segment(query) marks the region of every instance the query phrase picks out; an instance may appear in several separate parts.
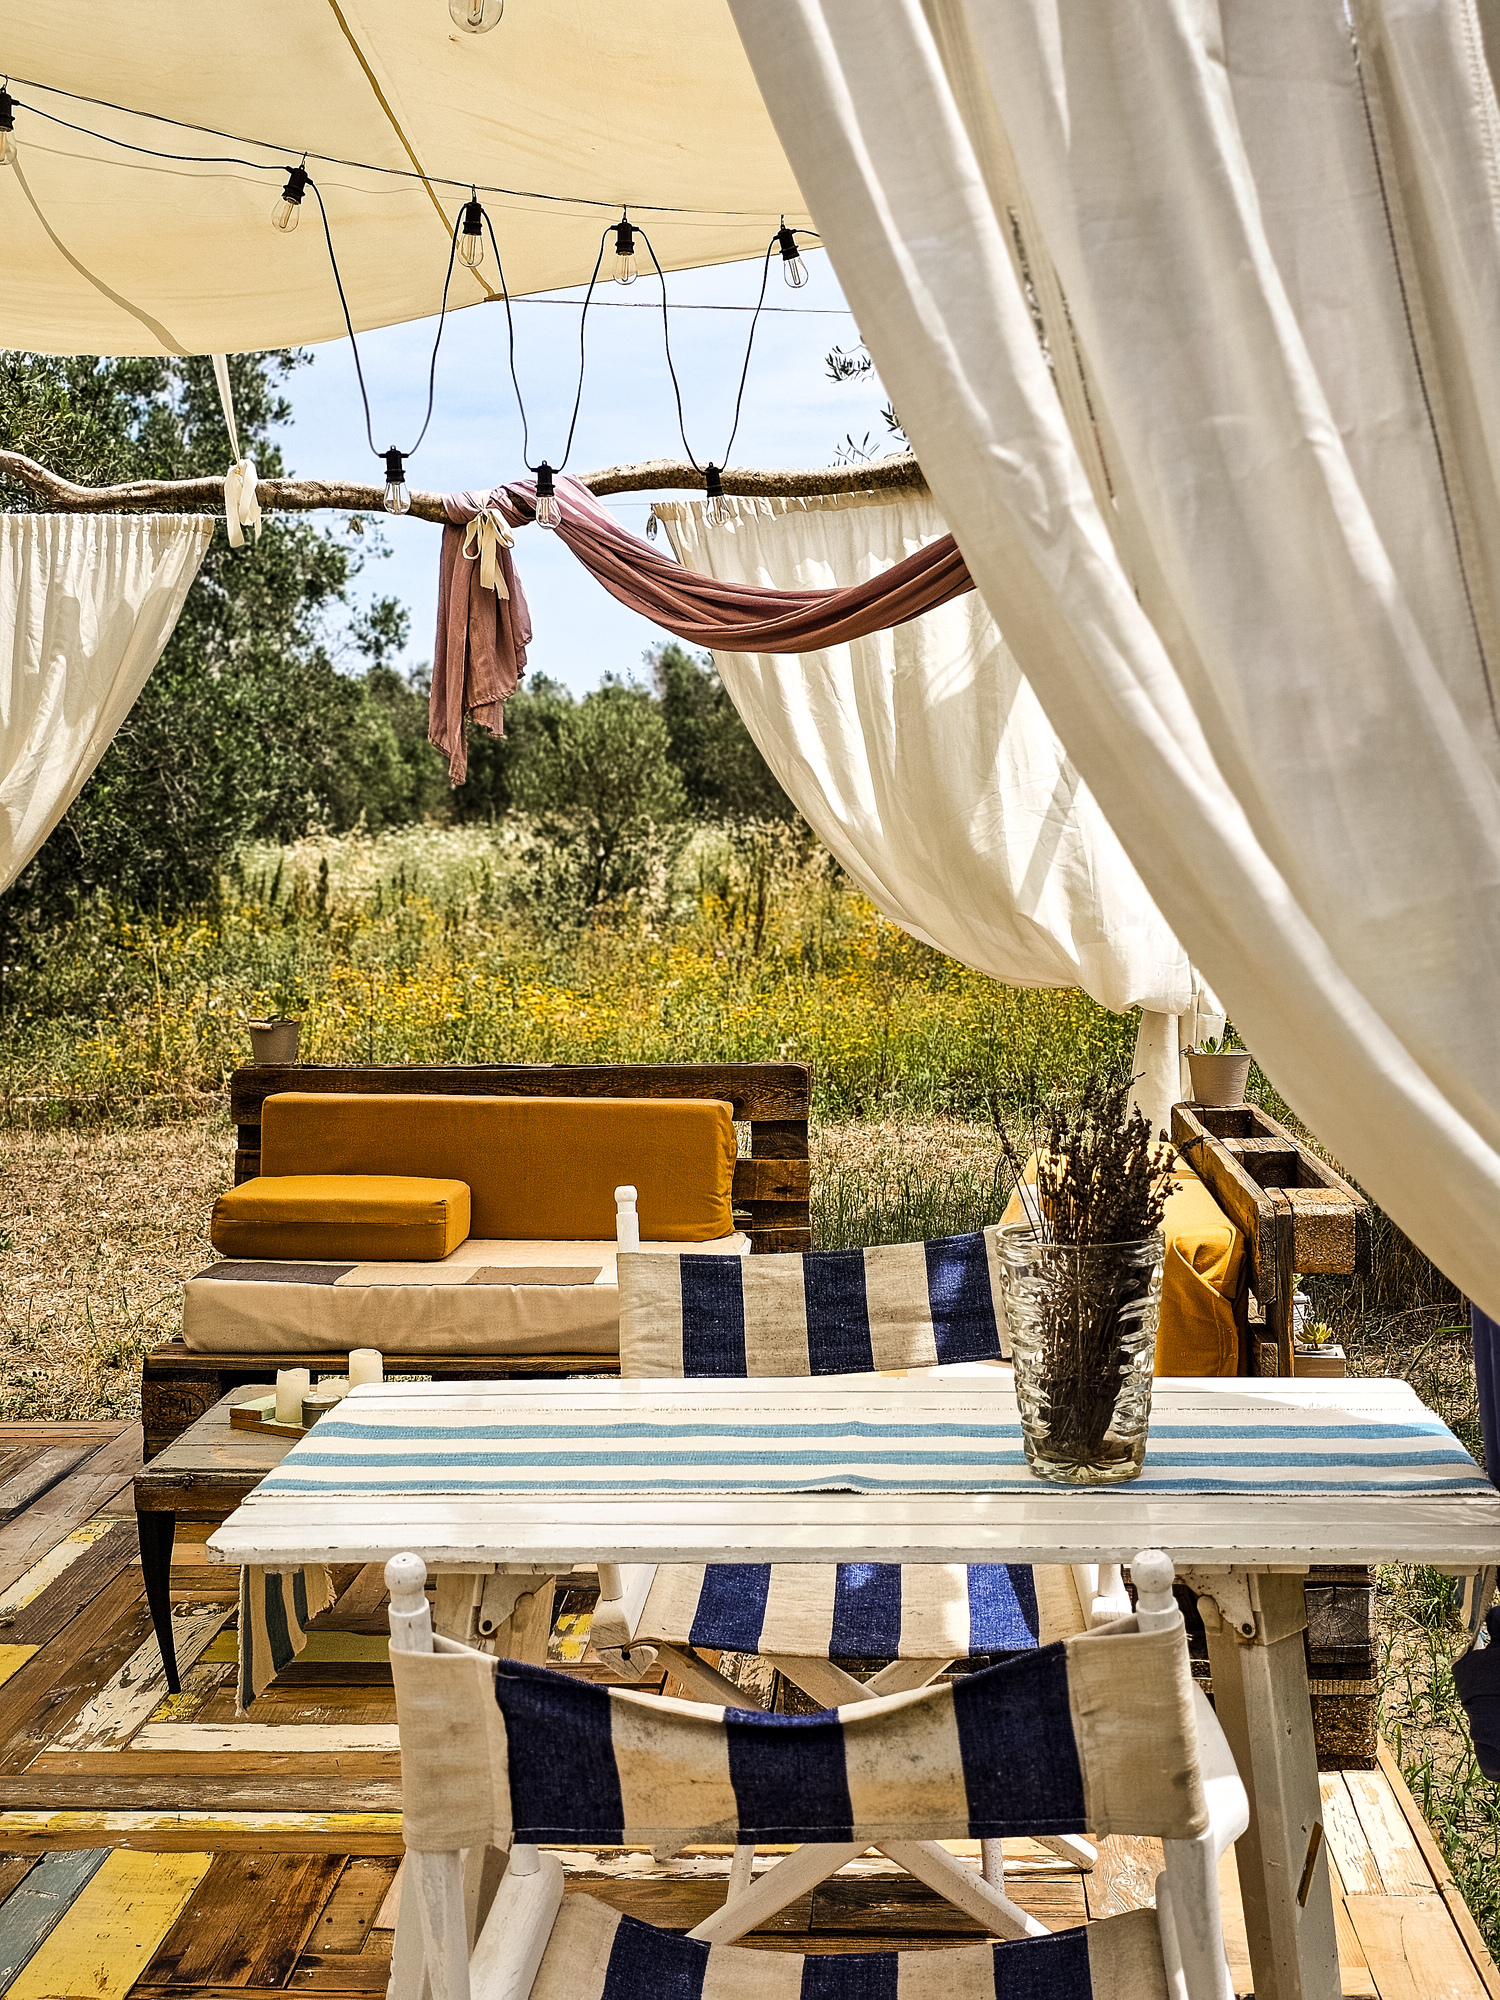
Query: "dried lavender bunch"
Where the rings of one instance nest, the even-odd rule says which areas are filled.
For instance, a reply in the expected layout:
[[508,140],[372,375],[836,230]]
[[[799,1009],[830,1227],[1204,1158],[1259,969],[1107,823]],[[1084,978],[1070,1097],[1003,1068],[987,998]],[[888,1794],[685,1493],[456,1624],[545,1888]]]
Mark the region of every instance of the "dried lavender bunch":
[[1125,1340],[1146,1296],[1150,1275],[1125,1250],[1160,1229],[1169,1189],[1146,1119],[1129,1105],[1130,1078],[1094,1074],[1071,1101],[1053,1099],[1030,1110],[1031,1148],[1038,1161],[1035,1189],[1024,1188],[1019,1149],[1007,1131],[1000,1142],[1039,1238],[1061,1254],[1044,1270],[1035,1305],[1042,1365],[1042,1411],[1049,1457],[1086,1466],[1111,1456],[1109,1429],[1122,1383],[1132,1364]]

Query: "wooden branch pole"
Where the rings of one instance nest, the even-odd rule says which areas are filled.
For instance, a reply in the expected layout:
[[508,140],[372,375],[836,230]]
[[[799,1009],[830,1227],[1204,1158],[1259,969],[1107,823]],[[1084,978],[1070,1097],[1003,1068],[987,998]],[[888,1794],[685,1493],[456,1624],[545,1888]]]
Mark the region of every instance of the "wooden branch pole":
[[[54,511],[81,513],[223,511],[223,478],[147,481],[98,488],[76,485],[20,453],[0,449],[0,474],[26,487]],[[721,476],[725,493],[747,497],[818,496],[919,487],[925,483],[915,457],[910,452],[857,465],[816,469],[724,469]],[[384,486],[357,482],[267,479],[257,483],[256,496],[264,511],[331,511],[382,514]],[[579,482],[596,495],[705,488],[704,473],[686,461],[659,459],[611,467],[579,476]],[[415,518],[440,524],[447,522],[441,494],[412,491],[410,513]]]

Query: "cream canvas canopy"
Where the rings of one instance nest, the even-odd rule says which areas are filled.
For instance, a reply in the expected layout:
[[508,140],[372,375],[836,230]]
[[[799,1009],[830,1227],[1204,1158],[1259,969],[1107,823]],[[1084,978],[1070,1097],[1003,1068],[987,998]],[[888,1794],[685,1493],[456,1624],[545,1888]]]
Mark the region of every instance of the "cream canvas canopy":
[[[627,203],[667,269],[762,255],[779,222],[810,223],[723,0],[510,1],[497,28],[472,36],[455,26],[445,0],[260,0],[248,7],[121,0],[82,12],[61,0],[11,0],[0,21],[0,68],[16,101],[17,162],[0,187],[5,283],[0,289],[0,346],[60,353],[157,354],[245,351],[339,338],[345,329],[314,196],[308,195],[295,234],[276,232],[269,221],[288,171],[302,156],[322,193],[357,331],[436,313],[458,211],[475,183],[492,217],[510,291],[521,294],[587,281],[605,229]],[[496,299],[499,281],[490,253],[478,273],[456,266],[450,303],[463,307]]]

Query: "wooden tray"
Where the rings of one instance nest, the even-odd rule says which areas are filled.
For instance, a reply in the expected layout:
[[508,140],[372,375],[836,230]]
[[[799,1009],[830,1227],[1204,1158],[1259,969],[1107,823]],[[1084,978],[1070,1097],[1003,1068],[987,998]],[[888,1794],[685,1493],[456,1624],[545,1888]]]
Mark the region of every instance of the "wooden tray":
[[230,1424],[233,1429],[255,1431],[282,1437],[299,1438],[305,1436],[310,1427],[301,1423],[291,1424],[276,1422],[273,1414],[277,1397],[273,1392],[231,1407]]

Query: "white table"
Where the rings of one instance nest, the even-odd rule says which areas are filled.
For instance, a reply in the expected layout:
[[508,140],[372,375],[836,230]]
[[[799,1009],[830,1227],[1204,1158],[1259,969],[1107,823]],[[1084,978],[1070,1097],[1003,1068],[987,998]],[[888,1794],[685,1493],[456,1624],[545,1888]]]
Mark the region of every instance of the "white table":
[[[1339,1978],[1303,1646],[1303,1574],[1310,1563],[1434,1562],[1478,1569],[1500,1552],[1500,1497],[1402,1381],[1165,1379],[1156,1383],[1148,1465],[1141,1480],[1110,1489],[1065,1489],[1032,1478],[1018,1460],[1016,1410],[1009,1372],[977,1365],[910,1376],[724,1381],[524,1381],[492,1385],[396,1384],[356,1392],[334,1429],[314,1431],[209,1540],[209,1560],[282,1569],[308,1562],[372,1562],[409,1549],[440,1573],[570,1567],[574,1562],[1129,1561],[1141,1547],[1162,1547],[1202,1594],[1217,1710],[1252,1796],[1252,1821],[1237,1853],[1257,1996],[1264,2000],[1338,2000]],[[863,1491],[785,1490],[787,1480],[866,1485]]]

